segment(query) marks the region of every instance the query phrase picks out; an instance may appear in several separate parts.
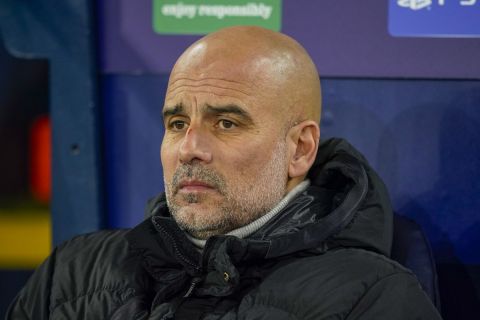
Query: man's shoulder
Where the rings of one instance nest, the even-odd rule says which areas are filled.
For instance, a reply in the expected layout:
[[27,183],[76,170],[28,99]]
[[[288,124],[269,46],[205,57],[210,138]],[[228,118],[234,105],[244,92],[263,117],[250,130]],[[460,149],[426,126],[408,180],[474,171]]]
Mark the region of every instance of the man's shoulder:
[[63,243],[57,247],[49,259],[53,259],[52,292],[53,306],[59,305],[78,297],[88,296],[93,293],[113,289],[124,289],[135,284],[135,278],[140,260],[133,255],[124,236],[129,230],[106,230],[77,236]]
[[290,269],[296,273],[308,276],[334,278],[339,277],[345,281],[350,282],[361,278],[363,282],[366,278],[373,282],[381,278],[396,273],[406,273],[411,274],[411,272],[396,262],[381,254],[366,250],[353,248],[346,248],[328,251],[324,254],[310,256],[299,258],[294,260],[283,269],[290,271]]
[[57,246],[43,264],[33,274],[14,302],[9,312],[9,319],[26,318],[53,318],[72,319],[81,314],[91,314],[98,318],[99,314],[103,312],[100,318],[107,318],[115,306],[121,305],[131,297],[142,292],[146,285],[146,276],[139,267],[141,262],[140,253],[130,251],[125,235],[129,230],[106,230],[77,236]]
[[[358,315],[371,309],[374,316],[366,316],[367,319],[372,318],[407,319],[414,318],[439,319],[438,315],[431,303],[423,292],[414,275],[407,269],[383,255],[365,250],[349,248],[330,251],[324,254],[313,256],[297,258],[270,273],[255,290],[247,295],[239,308],[239,313],[248,315],[254,312],[258,308],[280,310],[286,314],[293,315],[292,318],[304,319],[331,318],[345,319],[354,314],[351,318],[356,319]],[[398,310],[403,308],[407,311],[402,312]]]
[[[290,305],[294,308],[299,308],[313,303],[318,306],[329,306],[328,310],[323,310],[327,312],[342,313],[349,309],[348,305],[352,307],[368,290],[386,279],[390,279],[394,282],[404,279],[415,279],[410,271],[385,256],[366,250],[349,248],[329,251],[324,254],[298,258],[276,270],[266,277],[255,293],[262,295],[274,289],[277,293],[280,301],[284,301],[285,306]],[[290,302],[292,297],[295,297],[295,307]]]
[[131,254],[129,248],[125,235],[129,231],[126,229],[118,230],[104,230],[76,236],[71,239],[64,242],[57,247],[52,254],[55,266],[55,275],[60,278],[63,272],[67,273],[65,277],[71,277],[73,270],[75,274],[82,274],[102,269],[119,262],[126,257]]
[[[326,253],[323,258],[331,264],[336,265],[335,272],[343,272],[354,278],[358,277],[362,278],[368,275],[379,277],[384,277],[396,273],[405,273],[412,274],[410,270],[407,269],[397,262],[382,254],[365,249],[355,248],[342,248],[344,249],[333,250]],[[324,267],[328,268],[329,264],[327,262]],[[338,267],[339,264],[344,267]]]
[[106,251],[124,249],[126,244],[125,234],[130,230],[128,229],[119,229],[115,230],[104,230],[78,235],[60,244],[55,250],[57,256],[62,255],[66,257],[70,256],[72,254],[71,258],[78,258],[82,253],[90,256],[95,252],[99,250]]

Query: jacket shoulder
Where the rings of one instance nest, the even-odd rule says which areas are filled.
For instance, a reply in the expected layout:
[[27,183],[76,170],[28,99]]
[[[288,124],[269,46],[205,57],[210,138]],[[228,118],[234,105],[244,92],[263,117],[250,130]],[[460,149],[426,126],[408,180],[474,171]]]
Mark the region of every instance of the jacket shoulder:
[[117,291],[125,291],[134,281],[130,278],[135,276],[140,260],[133,255],[124,236],[128,230],[107,230],[78,236],[60,245],[56,251],[51,293],[51,305],[53,309],[68,301],[90,296],[107,291],[113,293]]
[[82,262],[83,264],[91,262],[100,263],[106,263],[117,255],[124,256],[128,250],[128,245],[124,237],[128,230],[103,230],[96,232],[80,235],[64,242],[56,248],[55,259],[56,265],[61,264],[64,266],[70,266],[75,267],[75,263]]
[[141,271],[138,255],[129,251],[128,244],[124,236],[129,230],[114,230],[110,231],[103,231],[77,236],[59,245],[38,269],[34,273],[11,306],[7,315],[7,319],[23,318],[28,319],[47,319],[52,317],[75,318],[79,312],[86,315],[103,310],[108,313],[115,309],[136,294],[137,288],[146,282],[138,279],[145,278]]
[[[330,251],[322,255],[301,258],[278,269],[268,276],[254,292],[247,296],[241,308],[246,312],[253,312],[258,306],[281,309],[299,319],[345,319],[350,318],[350,314],[362,314],[356,311],[359,305],[364,305],[367,309],[375,305],[375,301],[385,300],[382,305],[384,309],[384,318],[397,319],[389,314],[388,304],[407,306],[410,305],[418,307],[417,314],[422,310],[428,310],[432,315],[436,312],[433,306],[423,292],[415,277],[410,271],[399,264],[379,254],[364,250],[351,248]],[[387,303],[388,296],[393,294],[395,296]],[[371,301],[365,301],[371,295]],[[405,319],[411,319],[408,315]]]

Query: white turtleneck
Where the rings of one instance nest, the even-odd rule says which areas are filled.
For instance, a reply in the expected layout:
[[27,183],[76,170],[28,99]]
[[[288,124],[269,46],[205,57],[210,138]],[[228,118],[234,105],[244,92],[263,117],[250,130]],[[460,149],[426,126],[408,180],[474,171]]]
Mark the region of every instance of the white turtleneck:
[[[259,218],[246,225],[234,230],[230,231],[225,235],[230,235],[235,236],[239,238],[244,238],[252,234],[262,227],[283,209],[284,209],[289,202],[300,193],[307,189],[311,182],[308,179],[303,181],[292,189],[278,204],[267,213]],[[198,239],[192,236],[186,231],[185,233],[188,239],[199,249],[203,249],[206,243],[206,240]]]

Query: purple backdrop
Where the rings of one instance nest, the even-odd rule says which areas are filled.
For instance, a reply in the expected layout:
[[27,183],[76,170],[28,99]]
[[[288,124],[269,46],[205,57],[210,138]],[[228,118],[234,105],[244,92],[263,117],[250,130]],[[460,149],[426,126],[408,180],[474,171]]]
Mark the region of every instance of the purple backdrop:
[[[343,0],[327,1],[283,0],[283,32],[292,36],[305,46],[317,64],[320,74],[324,76],[359,77],[451,78],[472,79],[480,79],[480,38],[401,38],[393,37],[388,34],[388,1],[368,0]],[[194,36],[164,36],[154,33],[152,26],[151,0],[102,0],[100,4],[100,42],[101,68],[104,73],[125,73],[129,74],[148,73],[168,73],[179,54],[198,37]]]

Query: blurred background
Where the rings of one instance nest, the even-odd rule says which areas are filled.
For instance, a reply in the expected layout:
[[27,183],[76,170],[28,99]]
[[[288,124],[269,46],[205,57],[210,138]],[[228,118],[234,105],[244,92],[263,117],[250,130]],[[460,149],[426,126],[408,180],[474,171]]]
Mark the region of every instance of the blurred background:
[[[336,136],[346,138],[363,153],[387,183],[396,211],[413,219],[423,227],[432,245],[438,271],[443,315],[445,319],[479,318],[480,292],[480,145],[480,0],[443,0],[337,1],[277,0],[250,1],[236,0],[136,0],[102,0],[26,1],[0,0],[0,317],[33,271],[57,244],[76,235],[101,229],[130,227],[142,221],[145,201],[164,190],[159,151],[162,135],[161,109],[170,70],[177,56],[203,34],[228,25],[255,24],[284,32],[302,43],[317,64],[323,88],[322,138]],[[235,16],[227,6],[242,6],[250,13],[248,17]],[[211,8],[200,15],[202,5]]]

